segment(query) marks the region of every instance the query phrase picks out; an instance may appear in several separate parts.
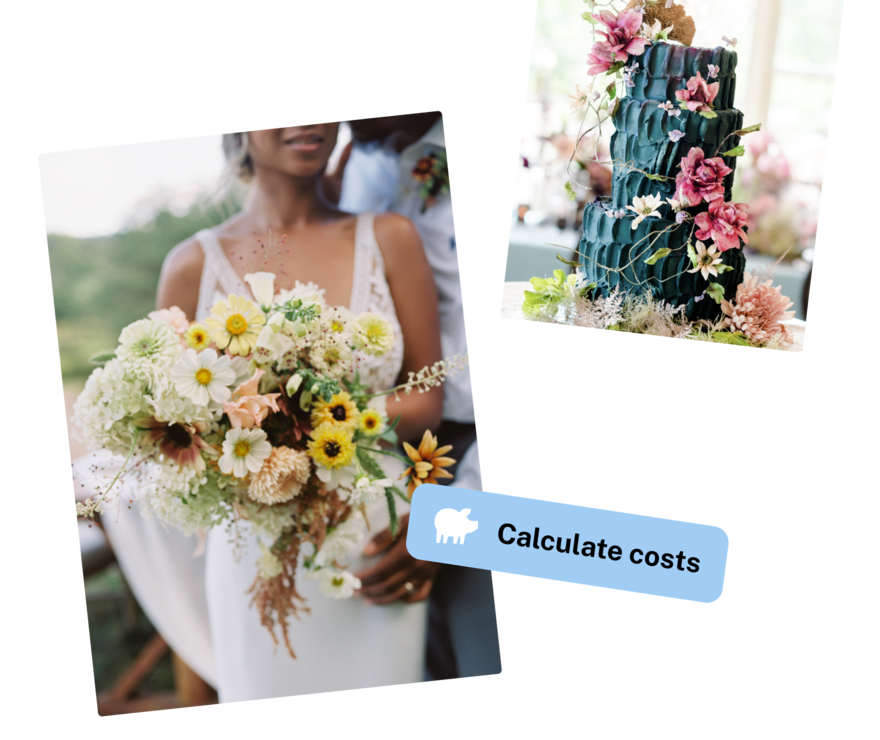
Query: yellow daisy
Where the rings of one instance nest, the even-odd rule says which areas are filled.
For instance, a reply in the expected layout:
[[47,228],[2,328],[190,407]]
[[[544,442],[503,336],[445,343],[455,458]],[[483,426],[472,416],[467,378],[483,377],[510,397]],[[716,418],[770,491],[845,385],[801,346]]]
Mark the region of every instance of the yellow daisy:
[[308,443],[309,453],[317,464],[330,469],[339,469],[347,466],[354,460],[356,447],[352,440],[352,435],[349,430],[328,424],[324,424],[313,430],[313,439]]
[[333,396],[329,403],[320,398],[313,404],[311,414],[311,422],[313,427],[318,427],[325,424],[354,431],[358,424],[358,409],[352,401],[349,392],[342,391]]
[[363,434],[372,437],[381,434],[384,427],[384,420],[382,415],[375,408],[366,408],[360,415],[358,422],[358,427]]
[[212,310],[212,315],[204,321],[210,333],[210,339],[222,350],[228,349],[229,354],[247,356],[255,346],[262,326],[266,324],[266,317],[253,302],[242,296],[229,295],[227,301],[219,301]]
[[209,347],[210,341],[209,333],[206,327],[202,324],[198,323],[193,323],[185,332],[184,337],[188,347],[193,349],[199,352]]

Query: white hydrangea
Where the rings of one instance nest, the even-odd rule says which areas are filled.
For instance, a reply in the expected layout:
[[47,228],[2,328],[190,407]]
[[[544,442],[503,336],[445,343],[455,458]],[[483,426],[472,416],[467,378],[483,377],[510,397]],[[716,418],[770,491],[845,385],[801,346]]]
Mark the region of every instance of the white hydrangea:
[[229,504],[230,492],[213,480],[190,467],[177,465],[172,461],[166,460],[155,465],[156,473],[150,476],[151,480],[139,482],[146,504],[145,515],[154,514],[164,524],[182,530],[187,536],[202,528],[210,528],[230,518],[232,510]]
[[134,419],[150,414],[149,398],[147,394],[147,383],[145,379],[126,373],[120,360],[114,359],[92,373],[87,382],[85,388],[75,402],[73,421],[80,430],[79,439],[91,449],[105,448],[116,454],[127,455],[134,437],[134,432],[130,422]]

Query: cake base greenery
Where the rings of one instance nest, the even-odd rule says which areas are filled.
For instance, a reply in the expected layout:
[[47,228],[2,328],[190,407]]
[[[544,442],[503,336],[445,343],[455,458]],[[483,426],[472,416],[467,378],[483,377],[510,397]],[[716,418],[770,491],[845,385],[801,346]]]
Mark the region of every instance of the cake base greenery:
[[[524,292],[523,314],[533,321],[688,340],[781,350],[794,349],[791,333],[783,325],[775,324],[772,332],[739,331],[734,319],[725,314],[718,320],[687,319],[686,306],[673,304],[654,297],[650,290],[638,292],[616,288],[604,295],[583,277],[575,274],[566,275],[563,270],[556,270],[552,279],[532,278],[531,283],[533,290]],[[769,277],[760,287],[768,289],[771,295],[778,293],[778,289],[769,289]],[[758,284],[758,276],[750,279]]]

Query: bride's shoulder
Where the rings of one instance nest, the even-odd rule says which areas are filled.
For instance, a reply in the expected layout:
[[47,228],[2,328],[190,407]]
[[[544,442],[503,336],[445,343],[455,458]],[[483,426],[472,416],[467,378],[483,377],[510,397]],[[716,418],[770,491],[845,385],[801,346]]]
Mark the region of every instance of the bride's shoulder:
[[159,307],[178,306],[190,317],[195,314],[199,288],[204,261],[204,252],[197,238],[193,236],[174,246],[165,257],[162,268],[158,287],[157,300]]
[[376,239],[386,261],[393,260],[405,260],[410,259],[415,251],[422,252],[422,245],[418,232],[412,222],[403,216],[393,213],[384,213],[375,215],[374,222],[374,231]]

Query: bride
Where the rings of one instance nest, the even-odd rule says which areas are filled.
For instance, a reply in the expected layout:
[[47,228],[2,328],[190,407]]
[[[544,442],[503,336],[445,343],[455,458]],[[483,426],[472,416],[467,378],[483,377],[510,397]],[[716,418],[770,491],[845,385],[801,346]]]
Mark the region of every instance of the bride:
[[[215,303],[232,293],[252,297],[243,276],[261,270],[277,273],[276,289],[291,289],[298,283],[319,285],[328,304],[345,306],[356,313],[368,311],[384,316],[395,329],[395,346],[390,353],[360,365],[361,380],[376,390],[385,390],[401,378],[441,359],[437,302],[433,277],[416,231],[409,221],[394,214],[350,216],[331,206],[322,195],[321,181],[337,139],[338,123],[226,135],[223,150],[236,176],[253,184],[245,210],[214,229],[202,231],[173,249],[164,263],[158,293],[159,308],[178,307],[199,321],[206,317]],[[348,564],[351,571],[365,573],[363,593],[345,601],[326,598],[314,581],[298,579],[298,590],[307,600],[310,612],[290,625],[290,640],[298,656],[294,661],[283,647],[277,647],[249,603],[259,545],[255,536],[248,537],[242,554],[223,528],[208,533],[205,567],[206,594],[216,684],[221,701],[234,701],[422,681],[427,622],[426,601],[436,569],[401,554],[399,545],[381,559],[354,557]],[[442,388],[389,401],[389,415],[402,417],[396,430],[402,439],[414,438],[440,425],[442,409]],[[383,501],[366,513],[374,534],[388,527],[387,507]],[[370,554],[383,548],[371,542]],[[387,536],[376,540],[388,548]]]

